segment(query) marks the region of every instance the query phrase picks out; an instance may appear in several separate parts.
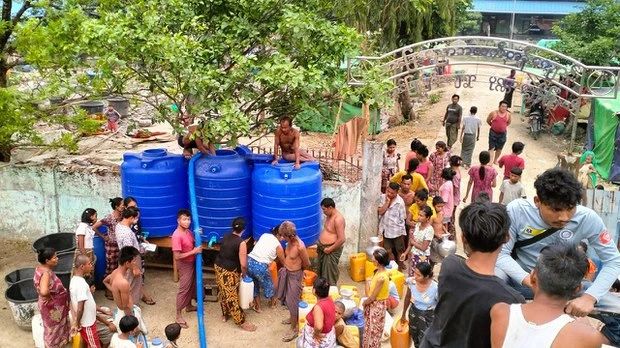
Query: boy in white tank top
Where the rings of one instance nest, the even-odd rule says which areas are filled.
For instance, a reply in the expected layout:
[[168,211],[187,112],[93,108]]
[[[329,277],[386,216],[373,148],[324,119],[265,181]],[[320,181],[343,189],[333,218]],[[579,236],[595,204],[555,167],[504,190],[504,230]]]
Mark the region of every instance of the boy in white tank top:
[[493,348],[510,348],[525,347],[548,348],[572,347],[579,348],[600,347],[604,343],[608,343],[606,338],[592,327],[577,321],[572,317],[564,313],[567,302],[582,290],[581,281],[588,267],[588,263],[586,255],[571,244],[556,244],[543,248],[535,267],[531,272],[532,288],[534,292],[534,298],[532,302],[524,304],[513,304],[499,303],[493,306],[490,313],[491,317],[491,343]]

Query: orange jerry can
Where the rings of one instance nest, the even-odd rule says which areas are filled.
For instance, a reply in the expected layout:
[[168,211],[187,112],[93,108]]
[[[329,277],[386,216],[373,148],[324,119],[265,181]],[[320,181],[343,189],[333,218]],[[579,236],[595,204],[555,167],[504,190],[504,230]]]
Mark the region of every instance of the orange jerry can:
[[410,342],[409,329],[408,321],[401,325],[401,319],[395,320],[391,330],[390,339],[390,343],[392,348],[409,348],[411,344]]
[[304,270],[303,273],[303,284],[306,286],[311,286],[312,288],[315,278],[316,280],[317,275],[316,273],[309,270]]
[[270,269],[271,276],[274,286],[275,289],[277,289],[278,285],[278,270],[277,265],[275,261],[272,261],[269,266],[269,271]]
[[350,255],[350,275],[352,280],[357,282],[364,281],[365,277],[365,273],[366,253],[358,253]]

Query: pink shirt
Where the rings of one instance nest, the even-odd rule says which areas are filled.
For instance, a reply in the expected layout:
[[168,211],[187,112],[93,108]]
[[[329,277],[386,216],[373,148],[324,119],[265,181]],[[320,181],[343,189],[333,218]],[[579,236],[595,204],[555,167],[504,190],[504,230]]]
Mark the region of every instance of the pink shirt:
[[[194,247],[194,238],[191,230],[184,231],[182,228],[177,228],[174,232],[172,236],[172,252],[176,251],[181,253],[185,253],[191,251]],[[177,261],[183,262],[190,263],[195,261],[195,255],[185,257]]]
[[427,183],[428,183],[430,178],[428,176],[429,171],[429,167],[432,163],[428,160],[425,162],[420,164],[416,170],[416,172],[422,175]]
[[454,202],[454,206],[458,206],[458,205],[461,200],[460,190],[461,188],[461,174],[459,169],[455,169],[455,174],[452,180],[453,184]]
[[525,168],[523,159],[517,155],[513,154],[504,155],[498,160],[499,165],[504,167],[504,179],[508,179],[510,176],[510,172],[512,168],[517,167],[523,170]]
[[442,198],[444,200],[445,204],[443,208],[444,218],[448,218],[452,217],[452,213],[454,208],[454,189],[453,182],[448,180],[439,188],[439,194]]
[[502,117],[499,112],[496,112],[496,116],[492,119],[491,124],[491,130],[492,130],[496,133],[503,134],[501,133],[506,133],[506,131],[508,123],[508,116],[509,118],[507,111]]

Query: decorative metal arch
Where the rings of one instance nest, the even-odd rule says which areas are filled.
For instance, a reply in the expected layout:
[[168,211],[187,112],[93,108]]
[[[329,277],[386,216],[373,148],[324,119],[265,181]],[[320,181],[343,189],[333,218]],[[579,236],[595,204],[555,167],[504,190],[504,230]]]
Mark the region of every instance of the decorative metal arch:
[[[583,99],[601,98],[606,99],[613,99],[617,97],[620,77],[620,67],[589,66],[573,58],[550,49],[525,42],[495,37],[465,36],[441,38],[417,43],[394,50],[377,57],[359,56],[347,59],[348,84],[354,86],[360,86],[366,83],[364,79],[366,70],[378,66],[389,75],[388,79],[394,81],[398,89],[408,85],[408,80],[421,78],[425,69],[437,69],[449,65],[453,67],[461,65],[479,65],[519,70],[538,77],[543,82],[534,84],[525,84],[522,88],[523,93],[536,100],[543,100],[547,105],[564,107],[570,111],[575,120]],[[476,75],[453,74],[456,87],[473,88],[473,82],[476,82]],[[488,88],[503,91],[507,88],[502,77],[490,76]],[[576,127],[572,127],[571,150],[575,135]],[[562,90],[567,91],[569,96],[565,98],[559,97]]]

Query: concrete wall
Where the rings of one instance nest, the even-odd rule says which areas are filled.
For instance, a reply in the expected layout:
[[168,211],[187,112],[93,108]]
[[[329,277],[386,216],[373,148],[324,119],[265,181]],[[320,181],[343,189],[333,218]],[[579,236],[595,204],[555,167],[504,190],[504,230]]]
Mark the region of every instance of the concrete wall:
[[[354,183],[328,182],[323,182],[322,193],[323,198],[330,198],[334,199],[336,207],[343,215],[346,223],[345,232],[346,239],[343,253],[340,259],[341,264],[348,264],[349,255],[358,252],[360,227],[362,219],[360,212],[361,188],[361,182]],[[323,214],[323,224],[325,220],[325,216]]]
[[5,237],[33,240],[45,234],[59,232],[74,232],[80,220],[80,216],[84,209],[90,207],[97,210],[100,218],[111,210],[107,199],[120,195],[121,191],[120,182],[120,177],[117,172],[102,173],[99,171],[95,173],[86,170],[80,171],[71,171],[59,166],[17,166],[7,165],[0,168],[0,211],[3,215],[0,219],[0,236]]

